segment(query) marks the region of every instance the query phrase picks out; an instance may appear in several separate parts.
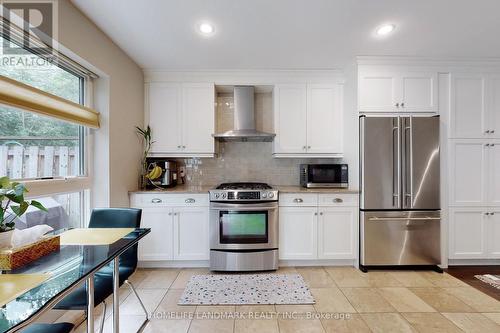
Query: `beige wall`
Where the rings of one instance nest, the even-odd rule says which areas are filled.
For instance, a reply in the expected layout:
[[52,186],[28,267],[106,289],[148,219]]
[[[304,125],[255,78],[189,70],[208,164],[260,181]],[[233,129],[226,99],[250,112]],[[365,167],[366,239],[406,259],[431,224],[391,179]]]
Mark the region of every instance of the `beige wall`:
[[139,163],[141,152],[141,145],[135,133],[134,126],[143,124],[144,92],[143,86],[144,82],[143,73],[139,66],[115,44],[93,23],[68,0],[60,0],[58,10],[58,39],[61,44],[89,64],[101,77],[94,83],[94,106],[101,114],[101,128],[93,133],[94,149],[94,173],[93,206],[128,206],[128,191],[137,189]]

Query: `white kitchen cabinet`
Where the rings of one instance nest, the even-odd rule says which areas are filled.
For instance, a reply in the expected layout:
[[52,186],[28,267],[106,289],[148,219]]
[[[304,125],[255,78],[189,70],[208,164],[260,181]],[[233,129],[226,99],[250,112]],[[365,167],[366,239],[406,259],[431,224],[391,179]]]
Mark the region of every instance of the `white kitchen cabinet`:
[[488,82],[488,92],[489,96],[488,101],[488,123],[487,130],[489,130],[488,137],[500,138],[500,75],[490,75]]
[[317,207],[280,207],[279,212],[279,259],[317,259],[317,226],[318,216]]
[[181,103],[181,93],[182,89],[181,84],[169,83],[152,83],[147,86],[148,114],[149,118],[145,123],[150,125],[153,135],[154,142],[151,151],[152,153],[171,152],[179,152],[182,144],[181,130],[182,126],[181,119],[181,114],[182,110]]
[[173,254],[173,260],[209,260],[209,219],[207,207],[176,207],[172,208],[173,220],[173,246],[174,249]]
[[360,112],[438,112],[438,89],[437,72],[419,71],[409,71],[389,70],[385,71],[360,68],[358,78],[358,103]]
[[307,106],[306,101],[306,84],[285,84],[283,85],[276,85],[273,92],[274,104],[274,120],[276,136],[274,142],[274,149],[275,153],[292,154],[301,154],[306,152],[307,141],[306,122],[307,117],[306,110]]
[[200,194],[132,193],[130,199],[132,207],[142,209],[141,227],[151,228],[151,233],[147,235],[143,241],[139,242],[139,261],[202,260],[209,260],[209,254],[209,217],[208,194]]
[[138,257],[140,261],[156,261],[173,260],[173,254],[172,240],[173,234],[173,221],[171,215],[171,208],[161,207],[157,207],[153,208],[142,208],[142,213],[141,228],[151,228],[151,232],[147,235],[139,242],[138,253]]
[[319,207],[318,240],[318,259],[350,259],[355,258],[355,243],[356,233],[357,209],[353,207],[338,208],[336,207]]
[[282,84],[274,86],[274,120],[276,135],[274,142],[274,157],[342,157],[343,151],[343,122],[342,118],[343,112],[342,100],[343,96],[342,84]]
[[456,205],[469,206],[480,206],[486,204],[486,192],[487,156],[488,150],[483,141],[479,140],[450,140],[450,158],[449,158],[451,170],[450,183],[450,204],[456,206]]
[[486,129],[487,124],[486,105],[486,76],[481,74],[467,73],[468,74],[451,73],[450,110],[450,133],[452,138],[483,138],[487,136]]
[[309,84],[307,87],[307,152],[310,154],[319,154],[342,153],[343,149],[343,121],[341,91],[341,86],[337,87],[333,85]]
[[487,226],[486,231],[487,231],[488,243],[487,247],[489,258],[496,259],[500,259],[500,209],[498,207],[494,208],[488,209],[489,213],[486,217],[487,222]]
[[211,83],[175,83],[153,82],[146,84],[146,123],[151,126],[154,143],[151,150],[151,156],[165,156],[176,157],[191,156],[208,157],[213,156],[215,147],[213,138],[215,119],[215,86]]
[[450,181],[450,206],[500,206],[500,176],[498,171],[500,168],[500,140],[455,139],[450,141],[450,170],[451,174]]
[[450,259],[482,259],[488,257],[487,250],[487,240],[486,225],[488,216],[486,214],[487,209],[483,208],[452,208],[449,213],[449,255]]

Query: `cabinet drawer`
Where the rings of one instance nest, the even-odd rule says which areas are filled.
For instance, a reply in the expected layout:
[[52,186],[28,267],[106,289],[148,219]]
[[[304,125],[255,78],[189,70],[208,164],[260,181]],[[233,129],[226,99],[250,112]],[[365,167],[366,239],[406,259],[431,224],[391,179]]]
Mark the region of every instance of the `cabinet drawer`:
[[138,207],[157,207],[180,206],[208,206],[209,201],[208,194],[175,194],[153,193],[141,193],[139,194],[132,194],[130,198],[130,202],[131,206]]
[[337,194],[333,193],[331,194],[319,194],[319,205],[322,206],[357,206],[358,204],[358,195],[354,194]]
[[318,203],[318,195],[313,193],[284,193],[279,195],[279,206],[316,206]]

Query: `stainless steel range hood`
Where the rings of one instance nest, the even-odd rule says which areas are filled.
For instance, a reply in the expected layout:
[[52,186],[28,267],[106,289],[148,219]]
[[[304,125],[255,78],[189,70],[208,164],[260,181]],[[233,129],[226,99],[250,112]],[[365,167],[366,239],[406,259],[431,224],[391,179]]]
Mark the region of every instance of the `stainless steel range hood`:
[[254,100],[254,86],[234,86],[234,129],[226,132],[213,135],[216,140],[223,142],[269,142],[273,140],[276,134],[257,131],[255,125]]

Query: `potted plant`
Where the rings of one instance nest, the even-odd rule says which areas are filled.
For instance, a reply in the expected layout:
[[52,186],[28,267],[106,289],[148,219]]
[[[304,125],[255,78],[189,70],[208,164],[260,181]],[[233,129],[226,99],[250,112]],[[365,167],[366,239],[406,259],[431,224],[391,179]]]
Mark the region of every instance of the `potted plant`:
[[148,174],[148,169],[147,158],[151,149],[153,143],[152,138],[152,133],[149,124],[145,129],[139,128],[141,127],[136,126],[137,133],[141,136],[143,143],[143,148],[144,150],[141,162],[140,188],[145,188],[147,181],[146,175]]
[[24,184],[12,181],[7,177],[0,177],[0,248],[9,247],[10,248],[15,225],[15,219],[21,216],[25,213],[29,206],[35,207],[43,211],[48,211],[40,202],[33,200],[27,202],[24,198],[24,194],[28,191]]

